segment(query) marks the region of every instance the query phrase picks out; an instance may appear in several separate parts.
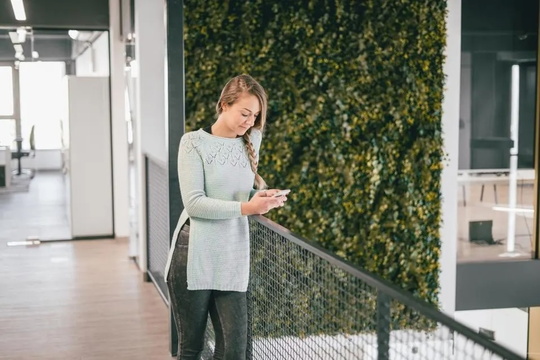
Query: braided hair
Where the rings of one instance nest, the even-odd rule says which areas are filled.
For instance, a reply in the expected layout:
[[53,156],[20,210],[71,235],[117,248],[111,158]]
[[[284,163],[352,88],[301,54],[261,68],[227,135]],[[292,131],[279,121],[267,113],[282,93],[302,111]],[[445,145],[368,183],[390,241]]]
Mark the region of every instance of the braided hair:
[[[263,131],[266,122],[267,100],[267,96],[263,87],[254,79],[250,75],[242,74],[229,80],[222,90],[218,103],[216,105],[216,111],[219,117],[223,110],[223,105],[233,105],[244,93],[248,93],[257,97],[261,106],[261,110],[254,123],[253,128]],[[251,168],[255,175],[255,187],[258,189],[266,189],[266,183],[258,173],[258,157],[250,137],[251,131],[251,127],[242,137],[247,150],[248,155],[250,162]]]

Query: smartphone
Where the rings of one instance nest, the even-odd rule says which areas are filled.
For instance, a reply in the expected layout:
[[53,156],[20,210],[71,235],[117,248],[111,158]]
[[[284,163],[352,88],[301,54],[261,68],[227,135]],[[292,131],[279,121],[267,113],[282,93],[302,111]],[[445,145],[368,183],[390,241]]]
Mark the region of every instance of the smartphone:
[[274,194],[273,197],[278,197],[286,195],[292,190],[289,189],[286,189],[282,190]]

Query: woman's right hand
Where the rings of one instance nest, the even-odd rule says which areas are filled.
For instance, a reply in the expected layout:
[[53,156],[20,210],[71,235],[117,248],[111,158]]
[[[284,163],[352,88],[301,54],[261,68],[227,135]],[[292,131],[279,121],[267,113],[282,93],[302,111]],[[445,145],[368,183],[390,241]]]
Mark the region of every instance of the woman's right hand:
[[284,206],[285,201],[287,201],[287,196],[283,196],[275,197],[270,195],[278,191],[269,190],[267,191],[260,191],[255,194],[247,203],[242,203],[242,215],[249,215],[264,214],[274,208]]

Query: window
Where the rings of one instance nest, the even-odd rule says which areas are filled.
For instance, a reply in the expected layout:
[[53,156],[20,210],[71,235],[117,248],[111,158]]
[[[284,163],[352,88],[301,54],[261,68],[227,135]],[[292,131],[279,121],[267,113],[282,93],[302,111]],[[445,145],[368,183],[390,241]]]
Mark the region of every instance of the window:
[[533,247],[533,221],[535,214],[533,206],[535,174],[534,170],[537,76],[538,20],[538,0],[519,0],[513,1],[491,0],[479,0],[462,2],[462,45],[459,153],[458,234],[458,260],[493,260],[513,258],[530,259]]
[[[65,111],[63,107],[66,101],[63,86],[63,77],[65,73],[65,64],[62,62],[21,62],[20,67],[21,118],[21,133],[24,141],[28,140],[32,126],[35,125],[35,143],[37,149],[61,149],[61,132],[60,121]],[[27,142],[24,146],[28,146]]]
[[0,66],[0,116],[12,116],[14,111],[13,94],[13,71],[11,66]]

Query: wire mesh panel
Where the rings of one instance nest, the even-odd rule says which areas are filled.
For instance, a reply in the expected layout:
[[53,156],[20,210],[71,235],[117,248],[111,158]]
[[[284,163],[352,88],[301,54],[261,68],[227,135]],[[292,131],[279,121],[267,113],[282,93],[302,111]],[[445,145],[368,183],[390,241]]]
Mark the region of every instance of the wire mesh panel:
[[169,236],[168,209],[168,178],[167,169],[151,159],[147,157],[146,177],[147,175],[147,222],[148,226],[147,231],[148,272],[152,277],[163,294],[167,294],[167,290],[164,278],[164,270],[166,263],[170,240]]
[[[262,217],[250,218],[251,235],[251,279],[248,293],[249,331],[248,358],[256,360],[327,359],[335,360],[376,359],[426,359],[478,360],[489,359],[521,359],[518,355],[490,341],[402,290],[339,259],[325,250],[295,236],[283,228]],[[207,329],[206,347],[203,359],[210,359],[214,344],[214,339],[211,324]]]
[[376,334],[376,290],[347,273],[258,223],[252,222],[252,261],[250,293],[251,335],[252,359],[362,359],[365,352],[377,347]]

